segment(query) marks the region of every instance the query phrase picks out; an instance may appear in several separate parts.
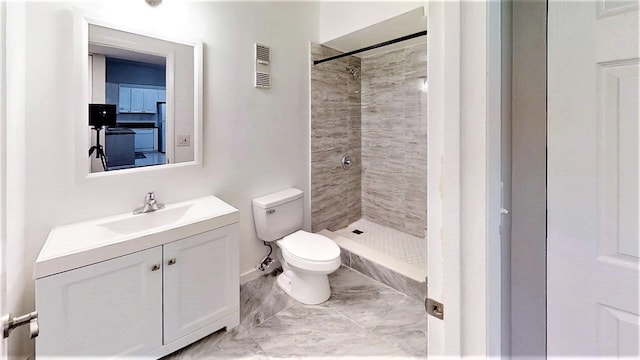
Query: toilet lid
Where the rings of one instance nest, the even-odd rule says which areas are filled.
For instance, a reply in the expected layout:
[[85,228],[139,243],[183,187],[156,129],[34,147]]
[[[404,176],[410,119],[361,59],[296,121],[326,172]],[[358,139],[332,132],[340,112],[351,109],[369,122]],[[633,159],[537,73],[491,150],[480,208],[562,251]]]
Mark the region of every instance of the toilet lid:
[[324,236],[300,230],[285,237],[279,241],[279,245],[290,254],[300,258],[315,261],[328,261],[333,260],[340,256],[340,248],[334,241]]

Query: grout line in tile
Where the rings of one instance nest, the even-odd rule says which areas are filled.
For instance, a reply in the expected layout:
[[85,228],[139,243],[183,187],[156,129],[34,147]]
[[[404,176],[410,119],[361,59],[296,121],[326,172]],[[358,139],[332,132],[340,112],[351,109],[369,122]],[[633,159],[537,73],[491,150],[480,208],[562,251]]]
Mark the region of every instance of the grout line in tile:
[[261,322],[259,324],[253,325],[252,325],[243,331],[242,332],[238,332],[238,334],[243,333],[244,333],[249,330],[253,329],[260,326],[276,316],[282,312],[292,307],[296,303],[289,305],[284,308],[281,310],[266,318]]
[[[372,331],[376,328],[368,330],[368,334],[370,334],[378,338],[385,343],[395,349],[399,351],[403,354],[408,358],[413,358],[413,356],[409,354],[405,351],[399,348],[399,347],[392,343],[387,340],[386,337],[377,334]],[[425,340],[426,342],[426,337]]]
[[347,268],[360,274],[388,288],[401,294],[405,296],[409,296],[403,292],[388,285],[378,280],[359,271],[358,270],[348,266],[341,264],[343,265],[347,267]]
[[329,309],[343,317],[352,323],[356,325],[361,329],[364,330],[364,336],[360,336],[362,337],[366,336],[366,334],[368,330],[351,318],[342,312],[329,306],[325,306],[324,308]]
[[266,358],[269,359],[276,359],[270,353],[263,348],[262,347],[255,339],[251,338],[251,339],[258,347],[260,349],[264,352]]
[[[416,357],[408,353],[396,345],[392,343],[387,340],[387,337],[373,333],[374,330],[378,328],[379,325],[381,324],[408,298],[409,298],[406,294],[405,297],[401,299],[401,301],[393,307],[391,311],[388,312],[380,322],[380,324],[375,327],[369,330],[372,334],[376,336],[382,340],[389,345],[398,350],[404,354],[409,358],[416,358]],[[425,336],[425,344],[427,340]]]

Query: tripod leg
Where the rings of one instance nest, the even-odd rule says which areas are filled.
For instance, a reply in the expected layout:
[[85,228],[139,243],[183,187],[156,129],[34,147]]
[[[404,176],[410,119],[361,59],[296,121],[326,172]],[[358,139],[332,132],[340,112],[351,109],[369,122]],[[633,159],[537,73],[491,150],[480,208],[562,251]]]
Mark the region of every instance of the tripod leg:
[[101,160],[104,171],[108,171],[107,163],[106,162],[106,158],[103,156],[102,155]]
[[102,146],[98,146],[97,151],[97,155],[101,160],[101,161],[104,171],[108,171],[108,168],[105,154],[104,153]]

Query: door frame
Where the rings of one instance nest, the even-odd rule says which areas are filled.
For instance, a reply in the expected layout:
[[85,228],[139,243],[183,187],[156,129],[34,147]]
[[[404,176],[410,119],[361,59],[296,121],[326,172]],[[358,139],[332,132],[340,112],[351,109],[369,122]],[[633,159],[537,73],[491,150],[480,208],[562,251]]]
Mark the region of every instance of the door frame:
[[[2,0],[0,3],[0,316],[3,316],[7,311],[6,262],[7,237],[6,226],[6,151],[6,122],[7,118],[6,105],[6,82],[5,78],[6,70],[6,3]],[[0,360],[8,359],[7,340],[1,337],[0,342]]]
[[509,244],[510,264],[509,275],[510,280],[509,307],[510,338],[509,351],[513,357],[525,356],[543,358],[546,354],[546,283],[546,148],[547,116],[546,112],[547,54],[547,0],[517,1],[512,3],[513,24],[512,28],[513,44],[512,65],[513,69],[512,88],[512,196],[511,238]]
[[428,14],[428,91],[427,181],[428,297],[444,304],[444,320],[428,316],[427,344],[429,356],[500,356],[509,331],[508,326],[503,326],[503,316],[508,308],[502,301],[503,292],[508,291],[502,280],[508,257],[501,247],[500,231],[502,202],[501,187],[503,153],[502,146],[502,103],[489,100],[502,98],[502,8],[498,2],[465,2],[458,0],[443,2],[430,2]]

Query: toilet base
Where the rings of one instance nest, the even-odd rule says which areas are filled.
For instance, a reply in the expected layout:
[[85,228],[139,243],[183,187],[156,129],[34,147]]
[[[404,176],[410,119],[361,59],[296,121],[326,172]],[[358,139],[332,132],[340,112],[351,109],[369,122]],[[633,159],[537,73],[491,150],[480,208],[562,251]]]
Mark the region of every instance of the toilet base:
[[322,303],[328,300],[331,294],[328,278],[327,274],[315,274],[293,271],[289,269],[285,269],[278,277],[277,282],[281,289],[296,300],[304,304],[310,305],[314,305]]

